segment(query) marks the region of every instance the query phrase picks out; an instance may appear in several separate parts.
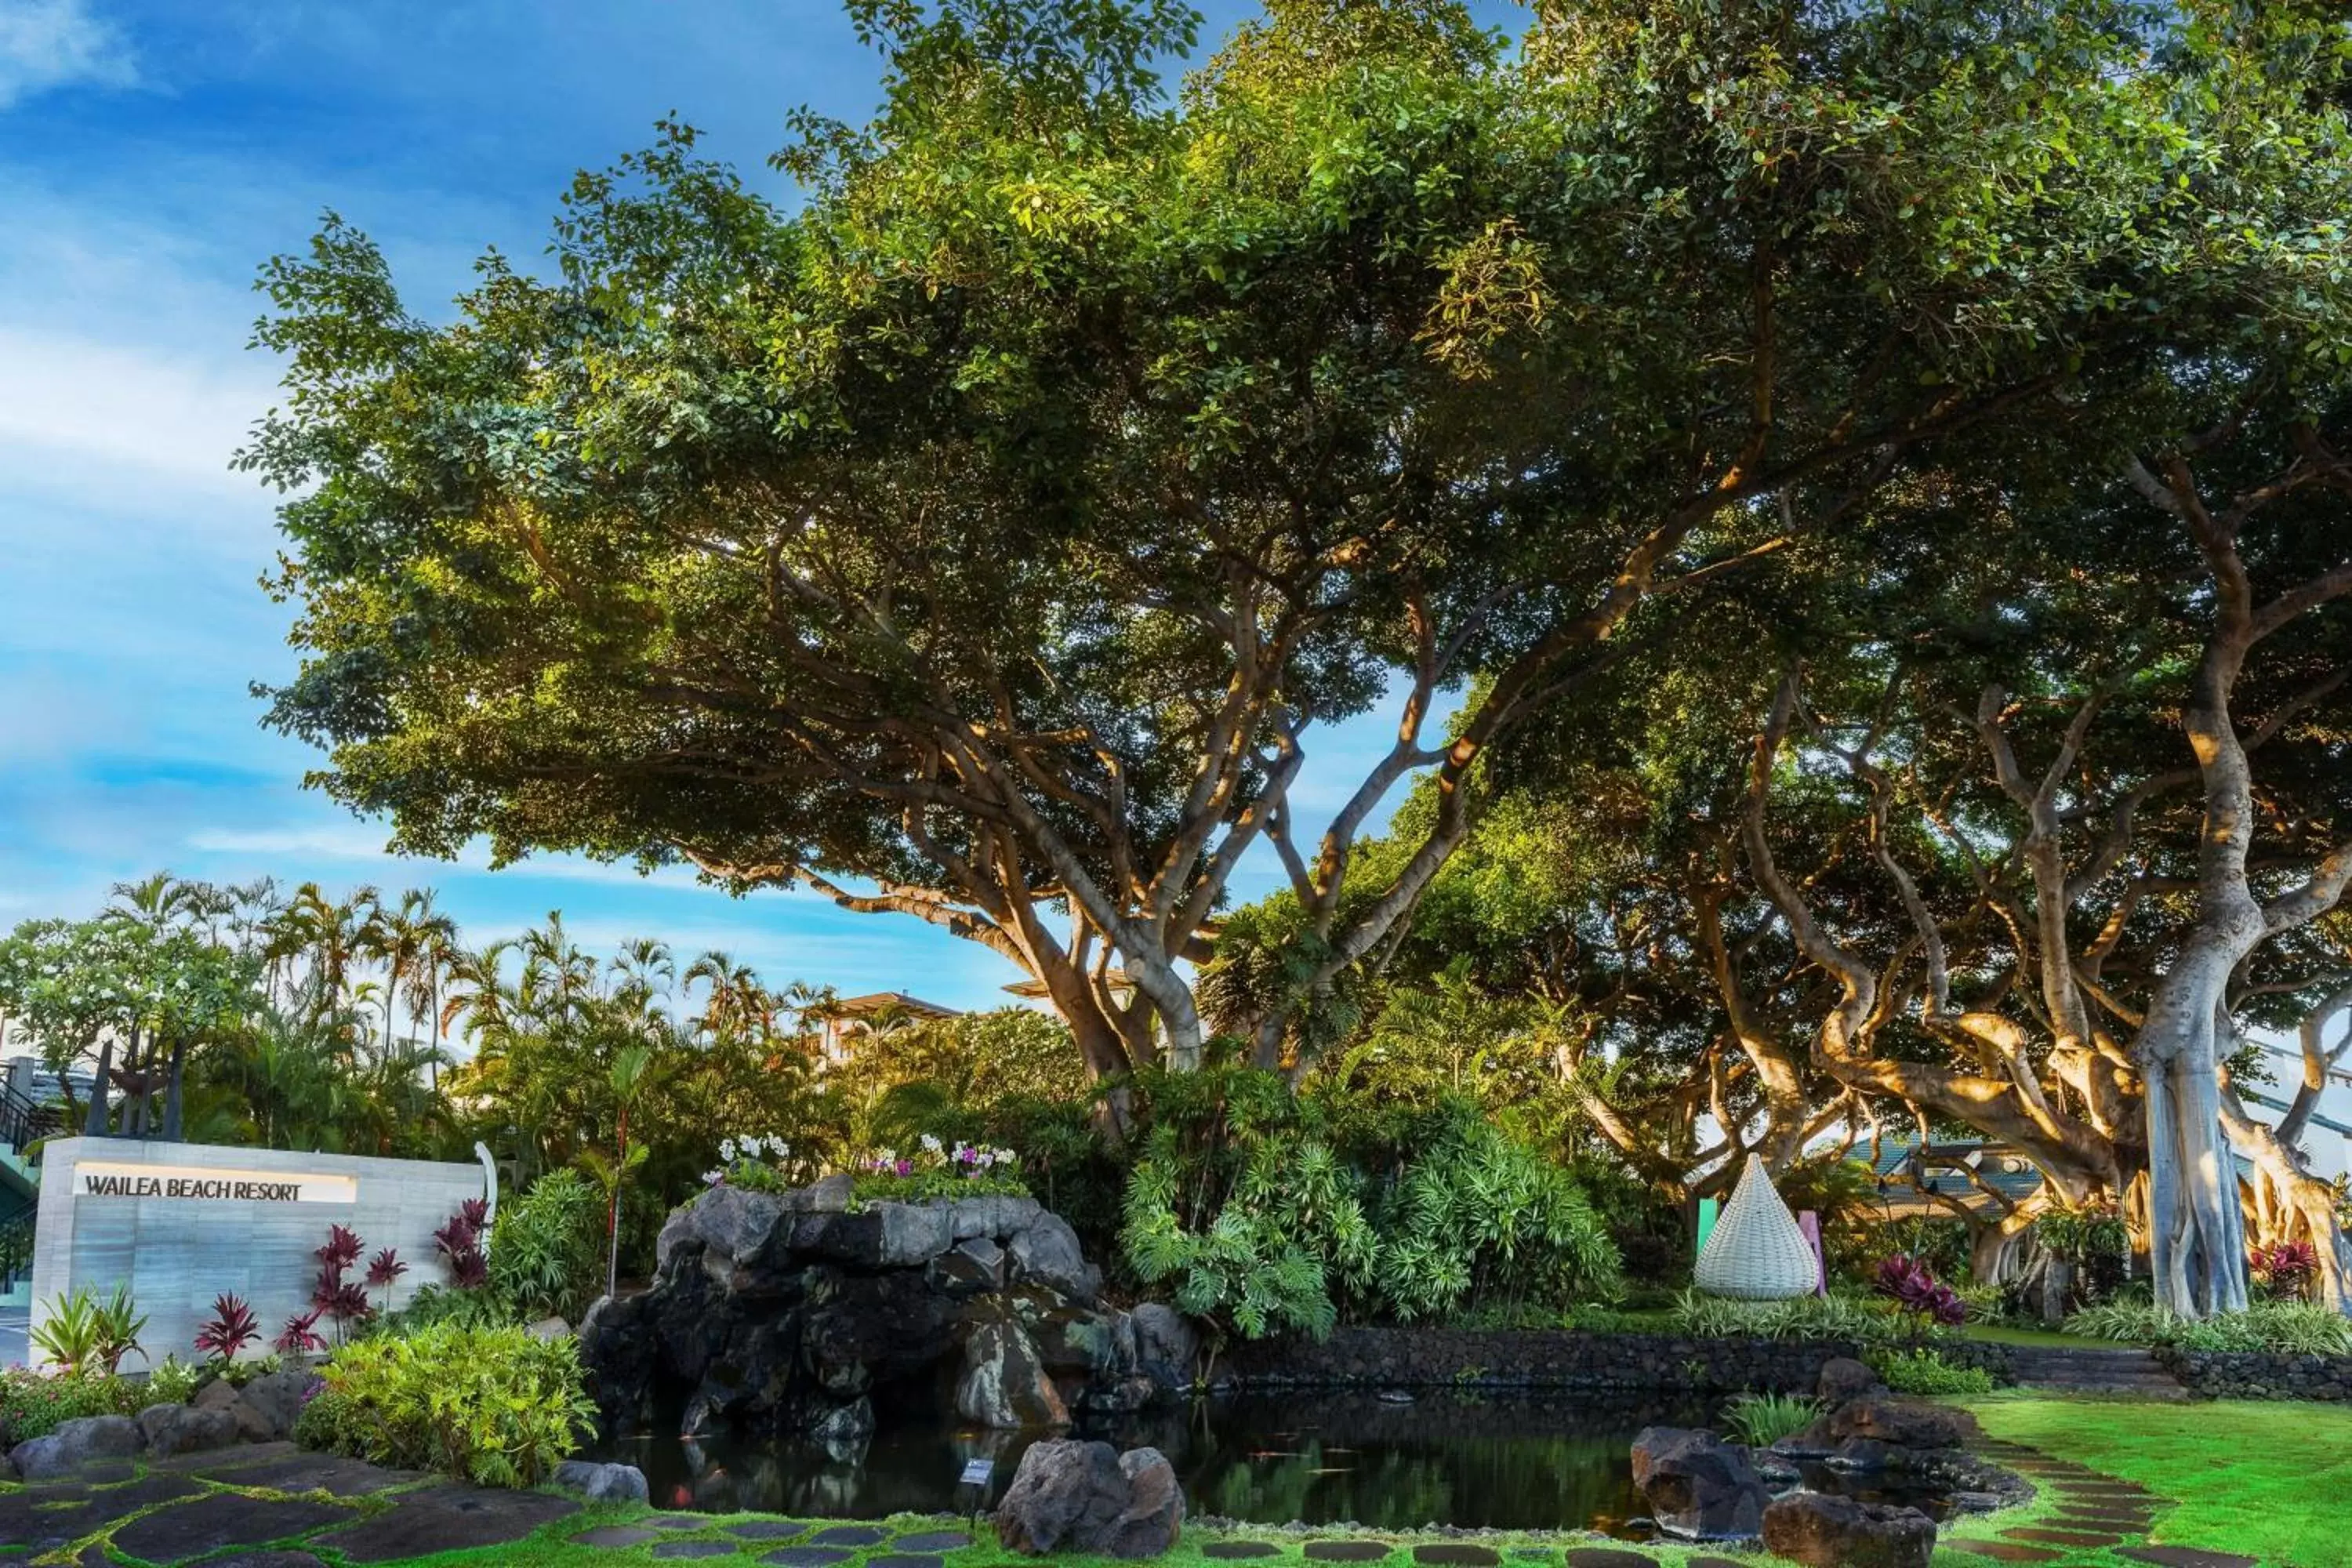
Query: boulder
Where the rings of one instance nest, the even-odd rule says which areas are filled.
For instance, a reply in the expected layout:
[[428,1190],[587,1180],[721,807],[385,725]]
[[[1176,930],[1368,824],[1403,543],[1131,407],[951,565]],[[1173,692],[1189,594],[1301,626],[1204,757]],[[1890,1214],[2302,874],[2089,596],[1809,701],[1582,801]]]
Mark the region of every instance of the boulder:
[[1763,1542],[1769,1552],[1811,1568],[1929,1568],[1937,1535],[1935,1521],[1918,1510],[1868,1503],[1843,1497],[1800,1491],[1772,1503],[1763,1516]]
[[1101,1542],[1089,1549],[1114,1558],[1157,1558],[1174,1547],[1185,1515],[1185,1500],[1173,1466],[1158,1448],[1147,1447],[1126,1451],[1119,1457],[1119,1469],[1130,1487],[1128,1500]]
[[[315,1373],[300,1368],[289,1368],[251,1379],[239,1394],[240,1422],[246,1425],[249,1440],[274,1441],[290,1437],[295,1423],[309,1398],[322,1380]],[[244,1412],[252,1413],[248,1423]]]
[[1130,1558],[1159,1556],[1173,1546],[1184,1515],[1184,1501],[1171,1465],[1156,1448],[1139,1448],[1121,1456],[1107,1443],[1052,1439],[1031,1445],[993,1517],[1000,1542],[1009,1550],[1034,1556],[1059,1552]]
[[953,1234],[957,1240],[982,1238],[1003,1240],[1028,1228],[1044,1211],[1036,1200],[1025,1196],[992,1194],[953,1200],[949,1205]]
[[1848,1400],[1827,1417],[1827,1436],[1842,1444],[1847,1439],[1863,1438],[1902,1448],[1937,1449],[1964,1447],[1979,1436],[1976,1418],[1960,1410],[1922,1400],[1874,1394]]
[[862,1397],[825,1411],[809,1425],[809,1435],[836,1463],[854,1464],[873,1437],[875,1419],[871,1400]]
[[1886,1392],[1875,1371],[1861,1361],[1844,1357],[1835,1357],[1823,1363],[1817,1383],[1817,1393],[1825,1405],[1833,1408],[1859,1396]]
[[8,1456],[18,1475],[28,1481],[61,1476],[96,1460],[132,1457],[143,1451],[144,1437],[138,1422],[122,1415],[100,1415],[66,1420],[47,1435],[18,1444]]
[[847,1212],[854,1194],[854,1177],[845,1173],[824,1176],[800,1192],[800,1206],[803,1212],[813,1214],[836,1214]]
[[1148,1302],[1136,1307],[1128,1317],[1133,1369],[1161,1388],[1181,1393],[1191,1388],[1199,1362],[1199,1338],[1189,1320],[1177,1309],[1162,1303]]
[[715,1254],[739,1265],[753,1263],[768,1246],[788,1209],[782,1196],[723,1184],[707,1189],[683,1211],[689,1216],[689,1235],[702,1242],[707,1254]]
[[1100,1285],[1100,1271],[1087,1263],[1075,1232],[1059,1216],[1041,1210],[1025,1228],[1013,1235],[1008,1246],[1015,1278],[1040,1283],[1083,1304],[1092,1305]]
[[962,1240],[930,1263],[929,1277],[935,1288],[955,1294],[971,1294],[1000,1289],[1003,1282],[1005,1264],[1003,1250],[992,1239],[982,1237]]
[[1725,1540],[1754,1537],[1759,1531],[1771,1494],[1742,1447],[1727,1443],[1705,1430],[1652,1426],[1641,1430],[1632,1448],[1633,1477],[1663,1531],[1685,1539]]
[[194,1407],[200,1409],[229,1409],[237,1405],[241,1397],[239,1389],[225,1377],[216,1377],[203,1384],[189,1402]]
[[559,1489],[573,1492],[591,1501],[648,1501],[649,1490],[646,1477],[638,1468],[629,1464],[569,1460],[558,1465],[552,1482]]
[[962,1417],[983,1426],[998,1428],[1066,1427],[1071,1418],[1026,1331],[1015,1321],[1000,1318],[979,1324],[967,1339],[962,1370],[956,1384],[956,1409]]
[[192,1405],[160,1403],[142,1409],[136,1418],[147,1451],[156,1458],[228,1447],[240,1437],[239,1423],[231,1410],[221,1408],[199,1408]]
[[525,1331],[528,1336],[536,1341],[549,1342],[568,1337],[572,1331],[570,1324],[562,1316],[550,1316],[528,1324]]

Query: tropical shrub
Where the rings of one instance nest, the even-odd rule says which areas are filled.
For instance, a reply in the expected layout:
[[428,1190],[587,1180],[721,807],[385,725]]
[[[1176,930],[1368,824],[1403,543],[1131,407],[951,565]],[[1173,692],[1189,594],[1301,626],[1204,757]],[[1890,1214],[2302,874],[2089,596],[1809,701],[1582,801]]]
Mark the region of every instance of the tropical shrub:
[[468,1290],[430,1284],[421,1287],[401,1309],[375,1319],[369,1324],[370,1336],[407,1335],[444,1323],[467,1328],[519,1327],[519,1321],[502,1298],[488,1289]]
[[1211,1068],[1185,1075],[1147,1074],[1138,1080],[1150,1125],[1126,1190],[1118,1249],[1129,1271],[1144,1285],[1169,1284],[1178,1306],[1250,1338],[1284,1330],[1323,1335],[1342,1316],[1517,1321],[1539,1315],[1553,1321],[1579,1296],[1614,1297],[1620,1286],[1620,1258],[1604,1224],[1570,1173],[1508,1138],[1463,1100],[1427,1110],[1334,1110],[1318,1096],[1294,1097],[1279,1076],[1248,1069]]
[[496,1218],[487,1268],[488,1288],[515,1317],[527,1320],[556,1315],[574,1321],[603,1289],[604,1272],[604,1244],[607,1198],[598,1186],[576,1172],[565,1168],[546,1173],[519,1198],[503,1205]]
[[246,1347],[260,1339],[260,1326],[251,1308],[238,1296],[226,1292],[216,1297],[213,1316],[200,1324],[192,1346],[216,1363],[232,1362]]
[[47,1434],[66,1420],[92,1415],[131,1414],[148,1402],[143,1385],[130,1380],[93,1373],[46,1375],[18,1366],[0,1373],[0,1446],[9,1446]]
[[338,1224],[331,1225],[329,1240],[314,1251],[320,1268],[310,1300],[315,1317],[321,1314],[333,1323],[338,1342],[347,1337],[353,1323],[365,1321],[374,1312],[362,1280],[346,1279],[346,1270],[357,1263],[364,1249],[362,1239],[348,1227]]
[[1771,1393],[1750,1393],[1736,1395],[1724,1408],[1723,1423],[1740,1442],[1754,1447],[1765,1447],[1810,1426],[1822,1412],[1822,1404],[1816,1398]]
[[1915,1340],[1930,1324],[1955,1328],[1967,1321],[1967,1306],[1950,1287],[1938,1281],[1924,1261],[1898,1253],[1880,1261],[1873,1286],[1874,1293],[1892,1302],[1904,1318]]
[[1886,1306],[1843,1296],[1804,1297],[1778,1301],[1746,1301],[1709,1296],[1691,1289],[1678,1299],[1669,1317],[1673,1331],[1687,1337],[1789,1340],[1842,1340],[1863,1345],[1892,1345],[1906,1338],[1904,1326]]
[[147,1322],[146,1315],[138,1313],[126,1285],[119,1285],[103,1299],[88,1286],[51,1303],[47,1319],[30,1332],[31,1343],[58,1369],[68,1376],[100,1371],[110,1377],[119,1373],[121,1361],[133,1352],[145,1352],[137,1337]]
[[482,1249],[483,1230],[490,1223],[488,1202],[479,1198],[466,1200],[434,1234],[436,1247],[448,1273],[450,1284],[460,1289],[478,1289],[488,1283],[488,1262]]
[[342,1348],[323,1371],[324,1384],[298,1421],[297,1439],[390,1467],[430,1469],[484,1486],[527,1488],[546,1482],[559,1464],[575,1451],[593,1407],[585,1394],[574,1342],[567,1336],[541,1342],[519,1328],[465,1328],[444,1323],[404,1337],[377,1336]]
[[144,1384],[144,1403],[184,1404],[192,1397],[205,1380],[204,1370],[180,1361],[174,1352],[150,1370]]
[[1990,1394],[1995,1386],[1990,1373],[1980,1368],[1956,1365],[1930,1348],[1894,1349],[1878,1348],[1865,1352],[1864,1359],[1894,1393],[1926,1395],[1963,1395]]
[[2249,1261],[2256,1283],[2273,1299],[2291,1300],[2302,1299],[2318,1274],[2318,1257],[2311,1243],[2304,1241],[2288,1241],[2252,1249]]
[[853,1203],[919,1201],[929,1198],[991,1194],[1026,1195],[1029,1190],[1021,1174],[1020,1159],[1014,1150],[956,1142],[951,1148],[932,1133],[922,1133],[912,1154],[903,1155],[887,1147],[866,1155],[854,1174]]
[[2266,1352],[2352,1356],[2352,1320],[2322,1307],[2297,1302],[2255,1302],[2244,1311],[2216,1314],[2201,1321],[2182,1317],[2161,1306],[2142,1302],[2110,1303],[2074,1313],[2066,1320],[2066,1331],[2084,1337],[2210,1352]]

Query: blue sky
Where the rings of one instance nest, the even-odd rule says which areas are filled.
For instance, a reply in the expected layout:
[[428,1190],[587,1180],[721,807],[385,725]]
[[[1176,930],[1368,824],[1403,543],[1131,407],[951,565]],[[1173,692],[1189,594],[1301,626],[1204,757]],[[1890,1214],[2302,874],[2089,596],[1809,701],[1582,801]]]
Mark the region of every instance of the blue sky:
[[[247,684],[289,673],[284,615],[256,585],[277,547],[268,494],[226,465],[249,422],[273,400],[274,366],[244,346],[258,306],[249,282],[264,257],[299,247],[331,205],[383,244],[412,307],[430,311],[464,286],[473,257],[492,244],[519,259],[540,254],[557,195],[572,172],[647,142],[655,118],[674,110],[708,132],[707,148],[756,172],[794,104],[861,118],[877,97],[877,68],[833,0],[0,0],[0,922],[92,910],[113,882],[164,867],[191,877],[434,888],[475,941],[515,929],[555,908],[591,946],[656,934],[685,952],[722,946],[768,975],[859,991],[901,989],[961,1006],[991,1006],[1018,973],[993,954],[909,920],[848,914],[805,894],[765,893],[737,901],[679,875],[646,881],[625,868],[545,858],[501,870],[383,856],[383,832],[299,786],[314,754],[262,729]],[[1384,739],[1370,723],[1328,734],[1303,786],[1309,805],[1335,805]],[[1271,868],[1257,864],[1236,885],[1244,898],[1271,885]],[[1241,10],[1211,5],[1210,39]]]

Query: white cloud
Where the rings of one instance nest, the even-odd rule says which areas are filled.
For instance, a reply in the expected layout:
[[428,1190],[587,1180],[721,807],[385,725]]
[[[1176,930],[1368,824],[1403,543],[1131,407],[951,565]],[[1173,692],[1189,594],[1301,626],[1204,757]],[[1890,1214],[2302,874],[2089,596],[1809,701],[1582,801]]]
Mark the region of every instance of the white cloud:
[[126,467],[167,478],[175,485],[225,491],[251,501],[262,494],[257,480],[228,467],[255,417],[271,404],[275,388],[265,371],[172,357],[86,338],[0,324],[0,443],[39,448],[72,464],[61,479],[105,483],[106,469]]
[[112,26],[91,14],[82,0],[0,0],[0,110],[42,90],[79,83],[123,87],[135,80],[135,71],[125,42]]

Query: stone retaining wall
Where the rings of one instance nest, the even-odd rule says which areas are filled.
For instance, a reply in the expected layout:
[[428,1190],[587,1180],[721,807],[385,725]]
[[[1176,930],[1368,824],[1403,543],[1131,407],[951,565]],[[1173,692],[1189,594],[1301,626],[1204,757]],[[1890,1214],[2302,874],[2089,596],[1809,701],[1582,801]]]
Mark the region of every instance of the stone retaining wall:
[[1540,1388],[1596,1394],[1719,1394],[1747,1390],[1811,1393],[1824,1362],[1858,1353],[1852,1343],[1592,1333],[1570,1331],[1486,1331],[1364,1327],[1339,1329],[1321,1343],[1307,1340],[1264,1341],[1232,1346],[1220,1360],[1220,1380],[1239,1388],[1470,1386]]
[[2294,1399],[2330,1402],[2352,1402],[2352,1358],[2268,1352],[2210,1352],[2160,1346],[2150,1352],[2182,1385],[2200,1397]]
[[[1811,1394],[1824,1362],[1860,1355],[1860,1347],[1844,1341],[1791,1341],[1588,1332],[1564,1330],[1474,1331],[1413,1327],[1339,1328],[1322,1342],[1301,1339],[1245,1342],[1230,1348],[1219,1358],[1219,1383],[1241,1390],[1296,1387],[1469,1387],[1536,1388],[1601,1395],[1718,1395],[1745,1391]],[[1985,1368],[1997,1381],[2009,1382],[2009,1358],[2001,1346],[1971,1342],[1937,1348],[1949,1362]]]

